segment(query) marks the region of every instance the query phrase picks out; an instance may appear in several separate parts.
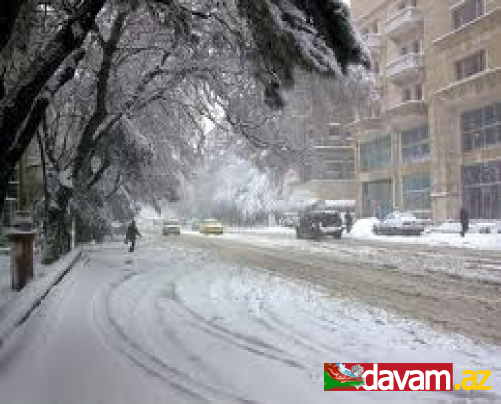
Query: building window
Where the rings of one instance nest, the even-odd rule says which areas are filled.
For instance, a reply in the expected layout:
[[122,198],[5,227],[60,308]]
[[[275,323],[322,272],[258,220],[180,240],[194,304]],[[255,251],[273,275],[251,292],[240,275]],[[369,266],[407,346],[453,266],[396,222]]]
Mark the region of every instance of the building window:
[[410,101],[412,98],[412,92],[410,88],[404,88],[402,91],[402,101],[405,102]]
[[324,161],[324,171],[321,179],[330,180],[350,180],[354,179],[355,173],[354,165],[354,161],[343,160],[339,161]]
[[456,79],[461,80],[481,72],[486,69],[486,54],[485,50],[481,50],[472,55],[455,62]]
[[452,14],[453,26],[455,30],[482,16],[485,12],[485,7],[484,0],[465,0],[462,4],[458,6],[453,10]]
[[390,167],[392,163],[391,142],[391,135],[386,135],[388,136],[381,137],[369,142],[363,143],[360,146],[360,164],[362,171],[365,171]]
[[403,194],[403,204],[404,210],[411,211],[417,213],[423,213],[431,211],[431,176],[429,172],[427,173],[422,173],[405,176],[403,176],[403,182],[402,186]]
[[415,87],[415,99],[417,100],[421,100],[423,99],[423,95],[422,86],[421,84],[417,84]]
[[377,22],[373,22],[371,26],[371,32],[374,34],[378,34],[378,24]]
[[364,217],[377,217],[381,219],[393,211],[393,185],[391,179],[362,183],[362,213]]
[[412,86],[404,87],[402,90],[402,102],[406,102],[414,100],[419,101],[423,100],[423,93],[422,84],[418,83]]
[[423,160],[429,158],[430,154],[430,142],[428,126],[423,126],[402,132],[401,137],[402,159],[404,163],[414,162]]
[[478,109],[466,112],[461,115],[461,129],[463,148],[463,152],[467,152],[472,150],[484,148],[495,145],[501,145],[501,102]]
[[463,200],[463,204],[469,212],[471,218],[478,219],[499,219],[501,216],[501,160],[491,161],[491,162],[463,167],[462,174]]
[[421,48],[419,39],[412,42],[412,49],[413,53],[420,53]]

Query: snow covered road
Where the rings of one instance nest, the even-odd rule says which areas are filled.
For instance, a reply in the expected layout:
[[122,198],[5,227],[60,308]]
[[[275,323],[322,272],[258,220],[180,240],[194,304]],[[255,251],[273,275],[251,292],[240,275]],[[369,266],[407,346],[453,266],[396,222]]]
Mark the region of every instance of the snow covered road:
[[[132,261],[122,245],[110,245],[85,252],[85,257],[49,296],[31,318],[11,336],[0,352],[0,395],[2,403],[16,404],[103,403],[189,403],[193,402],[258,403],[326,403],[348,399],[353,403],[378,401],[391,402],[498,402],[501,389],[501,353],[498,346],[479,344],[461,336],[440,334],[420,323],[402,319],[386,312],[341,299],[334,299],[324,290],[301,280],[286,279],[273,268],[253,269],[223,260],[212,250],[193,247],[178,240],[174,243],[162,241],[140,246]],[[486,366],[494,372],[490,381],[494,393],[375,393],[365,392],[323,393],[323,362],[355,362],[452,362],[456,365]]]
[[205,237],[192,233],[184,236],[179,242],[218,251],[220,255],[229,261],[256,267],[273,268],[283,275],[306,280],[326,288],[336,297],[345,297],[387,309],[408,318],[415,318],[431,323],[436,329],[462,333],[470,337],[499,344],[501,336],[501,255],[497,252],[491,252],[454,249],[447,247],[428,247],[399,244],[395,245],[346,239],[340,240],[327,239],[319,242],[263,234],[255,235],[236,233],[226,234],[221,237]]

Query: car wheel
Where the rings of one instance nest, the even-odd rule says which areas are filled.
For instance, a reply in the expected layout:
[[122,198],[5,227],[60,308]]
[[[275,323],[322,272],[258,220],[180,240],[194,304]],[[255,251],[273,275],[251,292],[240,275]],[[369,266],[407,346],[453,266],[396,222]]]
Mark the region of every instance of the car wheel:
[[333,234],[333,237],[336,239],[341,239],[342,237],[342,232],[337,232]]

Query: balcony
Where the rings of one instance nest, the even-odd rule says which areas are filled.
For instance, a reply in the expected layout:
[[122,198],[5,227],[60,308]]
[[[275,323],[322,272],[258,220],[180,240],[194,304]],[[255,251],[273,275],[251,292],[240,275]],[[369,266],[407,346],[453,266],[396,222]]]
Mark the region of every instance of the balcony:
[[367,117],[361,117],[346,126],[347,130],[353,133],[366,133],[384,130],[385,126],[383,116],[369,116]]
[[481,98],[496,90],[496,88],[501,84],[501,67],[495,67],[497,68],[488,69],[479,73],[459,81],[454,82],[442,88],[433,94],[438,97],[443,101],[446,101],[452,104],[459,104],[463,102],[468,102],[469,100]]
[[433,43],[438,51],[445,51],[449,49],[458,47],[472,40],[472,38],[478,38],[489,34],[497,29],[501,24],[501,7],[498,6],[485,14],[457,29],[453,30],[442,36],[434,40]]
[[423,54],[413,53],[409,53],[389,63],[386,67],[386,76],[391,80],[398,84],[402,84],[409,81],[418,80],[421,76],[422,69],[424,66],[424,58]]
[[390,107],[387,111],[386,115],[393,125],[400,130],[402,130],[426,120],[428,116],[428,105],[426,101],[422,100],[410,100]]
[[364,36],[363,40],[370,51],[371,53],[378,54],[383,46],[383,39],[381,35],[377,34],[372,34],[372,33]]
[[386,21],[386,31],[387,35],[393,39],[397,39],[421,28],[423,23],[423,14],[421,10],[416,7],[406,7],[391,17]]

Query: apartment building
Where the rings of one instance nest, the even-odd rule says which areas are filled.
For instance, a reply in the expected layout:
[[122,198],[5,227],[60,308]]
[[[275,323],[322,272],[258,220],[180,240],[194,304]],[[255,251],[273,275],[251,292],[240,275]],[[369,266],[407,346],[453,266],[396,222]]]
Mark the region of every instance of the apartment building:
[[357,25],[364,35],[374,62],[376,89],[380,96],[369,111],[363,111],[345,128],[352,133],[356,147],[356,166],[358,213],[363,216],[382,215],[394,209],[410,210],[421,216],[440,221],[457,217],[460,206],[465,206],[475,219],[501,219],[501,0],[351,0],[352,12]]
[[306,192],[313,198],[335,200],[356,200],[355,163],[355,152],[352,140],[340,122],[347,122],[351,120],[352,111],[343,97],[339,97],[339,89],[327,79],[316,76],[299,77],[292,96],[287,101],[287,108],[284,112],[279,127],[286,140],[293,148],[303,151],[301,158],[296,167],[300,181],[294,188]]
[[310,157],[307,166],[307,170],[303,170],[303,183],[297,188],[309,191],[310,195],[314,198],[332,200],[356,200],[355,165],[355,154],[352,140],[349,134],[343,131],[342,125],[338,123],[330,123],[323,127],[319,127],[317,131],[309,139],[309,145],[308,149]]

